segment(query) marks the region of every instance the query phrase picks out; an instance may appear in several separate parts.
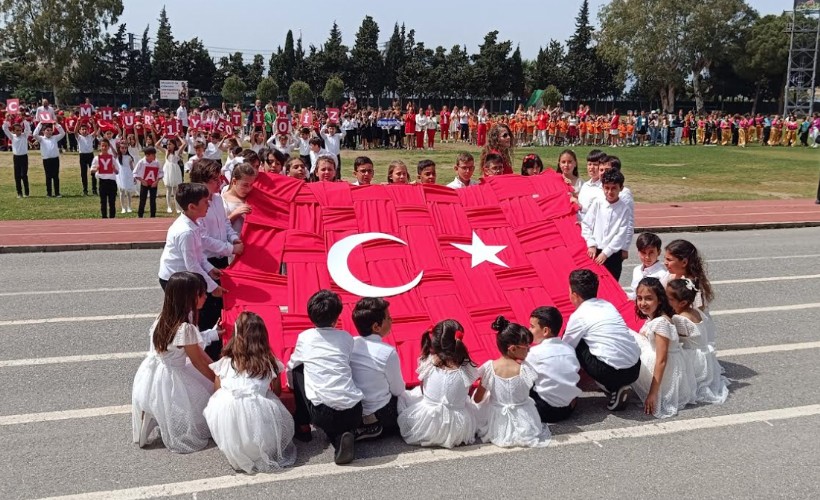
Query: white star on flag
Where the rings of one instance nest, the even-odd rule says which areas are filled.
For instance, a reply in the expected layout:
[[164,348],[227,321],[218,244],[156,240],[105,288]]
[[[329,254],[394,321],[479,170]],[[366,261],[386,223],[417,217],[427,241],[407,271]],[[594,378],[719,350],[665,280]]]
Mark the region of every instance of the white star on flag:
[[473,268],[486,261],[504,267],[510,267],[500,259],[497,254],[507,247],[505,246],[487,246],[473,230],[472,237],[472,243],[468,245],[464,244],[450,243],[455,247],[467,253],[471,254],[471,267]]

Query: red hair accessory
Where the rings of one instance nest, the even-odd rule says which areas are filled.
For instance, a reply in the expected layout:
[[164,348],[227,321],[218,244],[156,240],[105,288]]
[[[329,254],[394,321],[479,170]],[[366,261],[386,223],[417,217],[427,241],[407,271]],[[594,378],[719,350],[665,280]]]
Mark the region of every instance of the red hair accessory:
[[425,332],[426,333],[432,335],[433,331],[433,330],[435,326],[434,324],[431,324]]
[[457,330],[455,333],[455,338],[458,342],[459,341],[463,340],[464,334],[464,332],[460,330]]

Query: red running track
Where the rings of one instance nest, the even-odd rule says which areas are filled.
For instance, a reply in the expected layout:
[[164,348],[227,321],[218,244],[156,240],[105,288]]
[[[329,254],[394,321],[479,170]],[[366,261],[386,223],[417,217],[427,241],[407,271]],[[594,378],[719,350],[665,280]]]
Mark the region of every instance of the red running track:
[[[810,199],[735,201],[636,204],[636,228],[641,229],[663,230],[676,229],[729,229],[747,227],[769,227],[807,225],[820,225],[820,206]],[[31,250],[102,248],[121,248],[160,247],[165,240],[167,230],[174,219],[164,217],[152,219],[112,219],[13,221],[0,221],[0,248],[10,251],[27,247]]]

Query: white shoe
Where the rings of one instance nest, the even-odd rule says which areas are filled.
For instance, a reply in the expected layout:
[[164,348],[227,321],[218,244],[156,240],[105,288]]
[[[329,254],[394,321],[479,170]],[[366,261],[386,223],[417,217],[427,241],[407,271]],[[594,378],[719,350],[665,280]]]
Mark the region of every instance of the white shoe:
[[167,207],[167,213],[172,213],[173,211],[171,207]]
[[124,208],[122,208],[121,211],[122,214],[125,214],[126,213],[126,209]]
[[148,413],[142,411],[141,417],[141,421],[139,437],[139,447],[141,448],[145,447],[148,443],[148,439],[151,433],[156,426],[157,428],[157,423],[155,419]]

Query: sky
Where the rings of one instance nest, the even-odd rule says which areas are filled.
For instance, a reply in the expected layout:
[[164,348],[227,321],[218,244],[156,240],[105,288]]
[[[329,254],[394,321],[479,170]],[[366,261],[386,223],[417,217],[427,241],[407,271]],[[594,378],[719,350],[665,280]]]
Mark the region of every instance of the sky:
[[[476,52],[488,31],[499,30],[499,40],[511,40],[514,46],[519,44],[523,59],[534,59],[540,47],[546,46],[551,38],[564,42],[571,36],[582,0],[517,0],[510,2],[487,2],[455,0],[400,2],[395,0],[287,1],[242,0],[236,4],[222,0],[124,0],[124,11],[119,20],[139,40],[147,24],[152,40],[156,33],[160,11],[165,4],[175,40],[179,41],[199,37],[215,59],[240,50],[248,61],[256,52],[266,57],[284,42],[287,31],[291,29],[297,39],[301,31],[304,46],[323,44],[335,19],[342,32],[343,44],[353,47],[356,33],[365,15],[371,15],[380,27],[380,43],[387,43],[396,22],[416,31],[416,39],[431,48],[441,45],[449,50],[454,44],[465,45],[470,53]],[[747,0],[750,5],[762,14],[778,14],[793,7],[792,0]],[[591,21],[597,25],[597,13],[606,0],[590,0]]]

